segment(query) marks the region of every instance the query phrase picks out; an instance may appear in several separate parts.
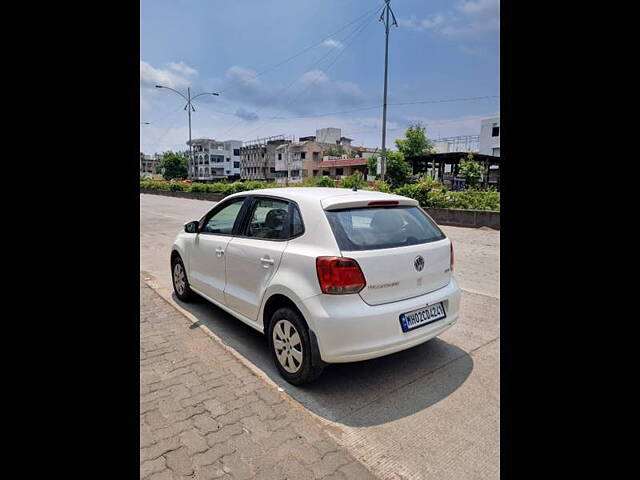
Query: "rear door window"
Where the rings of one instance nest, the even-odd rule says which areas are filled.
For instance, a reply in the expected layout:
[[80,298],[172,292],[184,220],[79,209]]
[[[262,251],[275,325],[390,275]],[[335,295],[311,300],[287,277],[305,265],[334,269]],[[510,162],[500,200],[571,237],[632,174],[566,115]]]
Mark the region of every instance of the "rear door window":
[[255,201],[248,228],[247,236],[266,239],[287,239],[289,236],[289,226],[290,222],[289,211],[289,203],[281,200],[266,198],[262,198]]
[[325,211],[335,237],[341,250],[349,251],[368,250],[400,247],[432,242],[446,238],[444,234],[431,219],[416,207],[371,207],[329,211]]

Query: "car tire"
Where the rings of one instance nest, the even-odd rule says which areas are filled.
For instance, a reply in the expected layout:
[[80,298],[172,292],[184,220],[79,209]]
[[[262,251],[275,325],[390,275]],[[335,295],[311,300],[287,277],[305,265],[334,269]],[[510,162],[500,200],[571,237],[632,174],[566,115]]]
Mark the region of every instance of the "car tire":
[[171,264],[172,282],[175,294],[181,302],[192,302],[195,296],[189,285],[183,261],[179,255],[175,255],[172,259]]
[[269,347],[275,364],[282,377],[288,382],[294,385],[301,385],[312,381],[319,377],[325,365],[314,365],[312,359],[312,350],[307,327],[297,312],[290,308],[284,307],[274,311],[270,321],[268,335]]

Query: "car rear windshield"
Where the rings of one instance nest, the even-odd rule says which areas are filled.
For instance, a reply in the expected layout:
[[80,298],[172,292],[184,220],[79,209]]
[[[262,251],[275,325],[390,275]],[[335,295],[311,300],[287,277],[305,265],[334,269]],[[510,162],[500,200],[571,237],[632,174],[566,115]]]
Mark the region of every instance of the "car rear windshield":
[[416,207],[372,207],[325,211],[335,237],[341,250],[352,251],[391,248],[427,243],[443,239],[445,235],[438,227],[423,211]]

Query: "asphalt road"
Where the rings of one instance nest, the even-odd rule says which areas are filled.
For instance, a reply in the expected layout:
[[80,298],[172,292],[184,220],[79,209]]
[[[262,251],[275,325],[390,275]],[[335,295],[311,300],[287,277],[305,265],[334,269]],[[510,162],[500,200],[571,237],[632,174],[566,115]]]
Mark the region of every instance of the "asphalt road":
[[494,230],[442,227],[455,244],[455,274],[463,290],[460,320],[441,336],[420,346],[382,358],[357,363],[330,365],[316,383],[299,389],[281,380],[268,352],[264,336],[205,301],[183,305],[173,296],[169,264],[170,247],[176,234],[186,221],[198,219],[214,205],[210,202],[140,194],[140,269],[147,283],[199,324],[207,328],[248,361],[248,365],[272,380],[296,402],[317,418],[334,438],[382,479],[499,479],[500,335],[499,292],[500,233]]

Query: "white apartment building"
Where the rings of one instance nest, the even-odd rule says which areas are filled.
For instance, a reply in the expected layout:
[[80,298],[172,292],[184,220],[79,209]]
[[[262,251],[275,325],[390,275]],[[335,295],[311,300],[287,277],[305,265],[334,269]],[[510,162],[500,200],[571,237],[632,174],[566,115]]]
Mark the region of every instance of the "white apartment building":
[[240,150],[242,145],[241,141],[235,140],[217,141],[213,139],[203,138],[199,139],[193,139],[191,143],[193,147],[193,162],[189,167],[189,178],[198,181],[208,181],[224,179],[239,179],[240,175]]
[[481,120],[481,129],[479,143],[479,153],[482,154],[500,157],[500,117],[494,117]]

